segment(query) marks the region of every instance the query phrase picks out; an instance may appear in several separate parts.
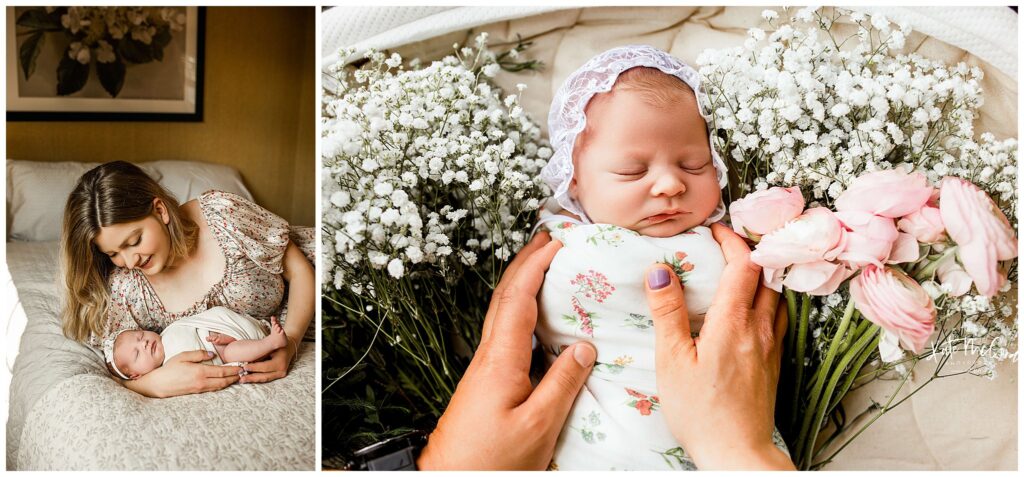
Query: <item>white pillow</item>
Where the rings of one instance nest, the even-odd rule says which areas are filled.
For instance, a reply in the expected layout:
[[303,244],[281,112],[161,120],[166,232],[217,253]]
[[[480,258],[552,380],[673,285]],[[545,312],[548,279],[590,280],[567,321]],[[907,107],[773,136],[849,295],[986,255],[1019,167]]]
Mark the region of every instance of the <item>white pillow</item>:
[[[51,241],[59,239],[64,207],[67,199],[81,175],[101,163],[24,161],[7,159],[7,223],[8,239],[28,241]],[[252,201],[252,196],[245,187],[237,170],[229,166],[199,162],[164,160],[137,164],[148,174],[155,179],[180,202],[191,200],[207,190],[215,189],[235,193]]]

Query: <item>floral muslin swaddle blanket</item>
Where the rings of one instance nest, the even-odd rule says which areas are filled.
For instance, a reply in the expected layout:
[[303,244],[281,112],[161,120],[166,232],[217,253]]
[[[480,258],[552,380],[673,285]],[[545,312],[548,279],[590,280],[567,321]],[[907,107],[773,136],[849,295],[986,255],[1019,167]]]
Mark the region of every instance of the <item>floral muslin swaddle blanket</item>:
[[724,257],[709,228],[701,225],[676,236],[663,238],[643,236],[631,230],[609,224],[580,224],[572,219],[542,214],[543,226],[564,245],[554,258],[546,275],[540,295],[540,309],[536,334],[549,365],[565,347],[585,339],[597,347],[597,363],[579,395],[560,435],[551,464],[551,469],[572,470],[694,470],[693,462],[672,435],[661,414],[655,375],[655,335],[644,288],[645,270],[657,261],[669,265],[683,281],[692,332],[698,332],[717,288],[725,263]]

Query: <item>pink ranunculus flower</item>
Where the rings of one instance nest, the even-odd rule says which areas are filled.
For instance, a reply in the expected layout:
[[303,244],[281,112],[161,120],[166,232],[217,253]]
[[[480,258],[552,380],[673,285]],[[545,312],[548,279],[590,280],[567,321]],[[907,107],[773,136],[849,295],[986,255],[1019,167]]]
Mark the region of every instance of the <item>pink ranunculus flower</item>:
[[785,270],[773,268],[763,267],[762,269],[764,277],[763,284],[768,288],[782,294],[783,281],[785,277]]
[[897,224],[900,231],[913,235],[916,240],[921,243],[934,243],[944,241],[946,236],[939,208],[926,205],[919,210],[901,218]]
[[835,201],[836,211],[861,211],[889,218],[899,218],[916,211],[926,204],[934,189],[928,184],[925,175],[918,173],[907,173],[900,169],[893,169],[866,173],[854,179],[849,187]]
[[920,245],[917,240],[910,234],[901,232],[893,244],[892,249],[886,263],[893,264],[915,262],[920,258]]
[[844,248],[846,240],[845,231],[833,212],[823,206],[806,210],[802,215],[787,223],[781,228],[763,236],[760,242],[750,256],[751,260],[764,268],[783,269],[793,264],[808,263],[835,259]]
[[999,262],[1017,257],[1017,239],[1011,226],[1003,213],[986,193],[968,181],[953,177],[945,177],[941,183],[939,209],[948,234],[957,245],[957,256],[964,269],[972,279],[980,295],[993,297],[1006,281],[1006,276],[998,269]]
[[870,264],[856,277],[850,282],[850,292],[856,307],[865,318],[898,337],[904,348],[919,354],[924,348],[935,327],[936,312],[933,300],[917,282],[899,270],[887,267],[881,268]]
[[769,189],[752,193],[730,204],[729,209],[730,219],[734,230],[740,235],[757,241],[762,236],[780,228],[788,222],[799,216],[804,209],[805,202],[799,187],[786,188],[774,187]]
[[783,286],[794,291],[816,296],[824,296],[834,293],[843,282],[855,272],[842,264],[822,260],[810,263],[796,264],[791,267],[782,282]]
[[973,282],[971,278],[957,262],[955,256],[950,255],[941,260],[936,270],[938,281],[942,284],[944,288],[948,288],[948,295],[954,297],[959,297],[969,292]]
[[888,258],[899,235],[893,220],[889,218],[878,216],[868,212],[852,210],[836,212],[836,216],[847,230],[847,245],[837,258],[849,264],[851,268],[858,269],[870,264],[881,266]]

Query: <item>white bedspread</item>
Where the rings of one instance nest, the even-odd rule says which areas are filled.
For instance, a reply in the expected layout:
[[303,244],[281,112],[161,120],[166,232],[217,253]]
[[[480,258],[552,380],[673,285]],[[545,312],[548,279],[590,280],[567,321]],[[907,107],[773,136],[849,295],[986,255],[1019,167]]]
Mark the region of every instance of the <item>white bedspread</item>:
[[11,381],[6,453],[8,470],[172,470],[198,469],[221,470],[311,470],[315,468],[315,409],[316,395],[314,344],[303,343],[298,358],[287,378],[264,384],[235,385],[218,392],[164,399],[149,399],[128,390],[110,378],[99,352],[63,337],[59,322],[58,253],[57,242],[8,242],[7,251],[8,264],[28,319]]

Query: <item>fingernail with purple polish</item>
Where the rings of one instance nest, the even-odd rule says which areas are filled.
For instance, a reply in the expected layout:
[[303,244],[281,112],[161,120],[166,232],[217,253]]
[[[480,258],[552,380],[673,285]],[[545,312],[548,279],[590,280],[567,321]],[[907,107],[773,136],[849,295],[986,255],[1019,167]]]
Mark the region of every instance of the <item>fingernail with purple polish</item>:
[[667,270],[659,267],[649,272],[647,278],[649,289],[656,290],[666,287],[670,282],[670,277]]

